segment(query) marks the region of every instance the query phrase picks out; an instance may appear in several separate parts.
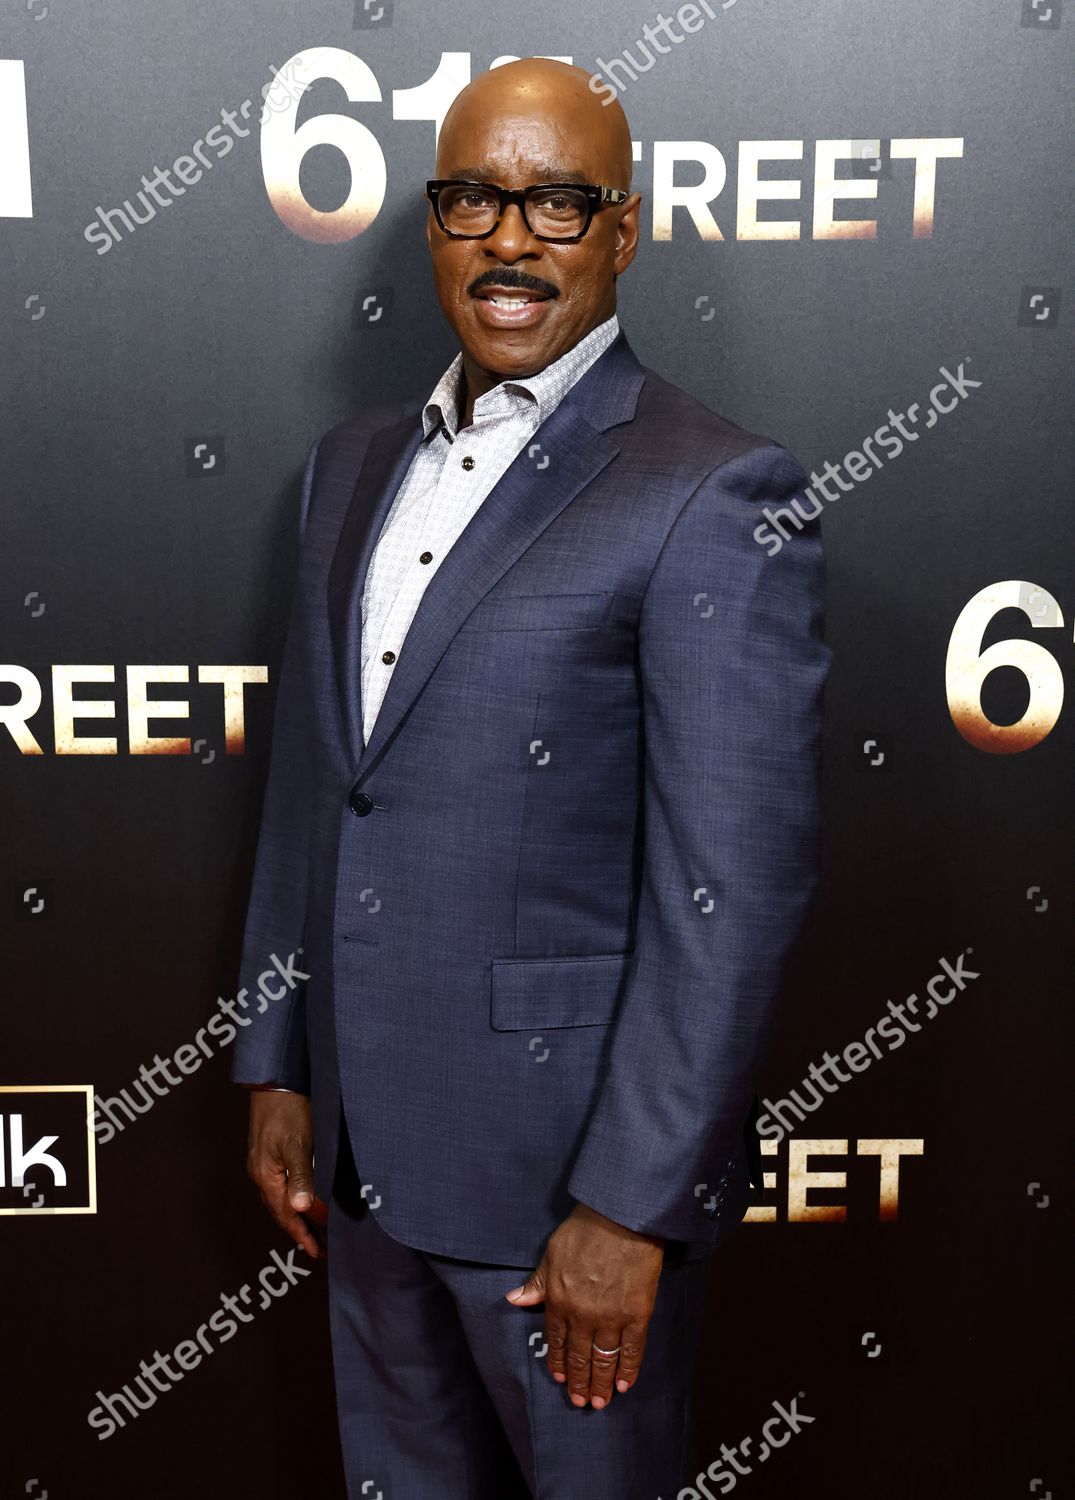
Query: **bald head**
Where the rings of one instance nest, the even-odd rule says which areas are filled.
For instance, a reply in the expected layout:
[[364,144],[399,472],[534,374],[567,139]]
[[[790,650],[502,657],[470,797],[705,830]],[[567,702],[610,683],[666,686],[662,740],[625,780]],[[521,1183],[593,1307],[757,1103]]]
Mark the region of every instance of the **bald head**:
[[[588,72],[552,59],[530,58],[503,65],[478,77],[453,100],[440,132],[433,200],[426,227],[438,300],[461,345],[469,400],[505,379],[533,374],[563,355],[616,311],[616,280],[634,260],[638,238],[639,195],[630,193],[633,145],[620,104],[604,105],[592,88]],[[553,233],[535,232],[520,197],[501,207],[499,219],[480,221],[479,233],[466,233],[477,221],[457,216],[454,229],[440,221],[443,187],[453,188],[457,206],[467,202],[466,185],[476,188],[469,205],[495,203],[494,191],[519,195],[537,187],[546,203],[538,224]],[[587,212],[578,234],[556,235],[556,214],[581,201]]]
[[480,75],[457,95],[444,120],[437,153],[437,175],[465,175],[449,171],[454,137],[468,135],[473,124],[496,117],[505,122],[545,122],[559,129],[584,149],[599,174],[590,180],[629,191],[632,174],[632,146],[630,128],[618,100],[601,100],[590,86],[591,75],[585,69],[548,58],[531,57],[508,63]]

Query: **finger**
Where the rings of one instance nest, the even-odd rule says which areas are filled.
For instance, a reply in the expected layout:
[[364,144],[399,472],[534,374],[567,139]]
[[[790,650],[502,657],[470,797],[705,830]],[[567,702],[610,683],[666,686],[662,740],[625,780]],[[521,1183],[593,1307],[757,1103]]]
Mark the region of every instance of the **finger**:
[[289,1142],[283,1148],[284,1162],[287,1175],[287,1193],[291,1208],[299,1212],[305,1212],[312,1208],[315,1200],[312,1173],[312,1159],[309,1152],[297,1143]]
[[314,1225],[322,1228],[327,1225],[329,1209],[327,1204],[319,1197],[315,1195],[314,1202],[312,1206],[304,1212],[305,1218]]
[[586,1405],[590,1395],[592,1345],[595,1332],[592,1323],[580,1324],[574,1320],[569,1324],[566,1362],[567,1372],[567,1388],[573,1405],[580,1407]]
[[320,1248],[322,1256],[327,1256],[328,1222],[329,1209],[327,1204],[315,1194],[314,1202],[310,1209],[306,1210],[303,1217],[311,1231]]
[[567,1380],[567,1359],[568,1327],[567,1323],[558,1310],[546,1303],[545,1326],[545,1340],[547,1347],[547,1360],[548,1368],[554,1380],[559,1384],[564,1384]]
[[304,1217],[291,1209],[282,1178],[277,1189],[262,1193],[262,1197],[273,1219],[286,1234],[312,1258],[320,1258],[321,1249],[315,1236]]
[[284,1165],[286,1169],[286,1190],[289,1209],[294,1213],[295,1222],[289,1230],[298,1243],[314,1258],[318,1258],[321,1252],[319,1241],[305,1215],[315,1208],[316,1197],[313,1181],[312,1155],[309,1149],[300,1142],[289,1140],[283,1146]]
[[301,1217],[319,1249],[320,1258],[328,1258],[328,1206],[315,1194],[314,1202],[311,1207],[302,1213]]
[[288,1195],[286,1171],[282,1165],[274,1163],[267,1167],[256,1165],[251,1170],[251,1175],[270,1214],[279,1227],[313,1258],[318,1258],[320,1254],[319,1246],[305,1219],[292,1208]]
[[312,1258],[316,1259],[321,1257],[322,1252],[317,1240],[301,1216],[294,1214],[288,1210],[281,1212],[274,1208],[267,1196],[262,1195],[272,1217],[279,1227],[306,1253]]
[[544,1259],[524,1284],[514,1288],[505,1294],[506,1299],[519,1306],[537,1306],[545,1300],[545,1289],[546,1281]]
[[[601,1409],[612,1399],[613,1384],[619,1361],[620,1333],[605,1326],[600,1326],[595,1334],[591,1350],[590,1399],[594,1409]],[[600,1354],[601,1349],[618,1351],[610,1354]]]
[[618,1359],[618,1369],[616,1379],[616,1389],[622,1393],[630,1389],[637,1379],[644,1353],[648,1329],[648,1322],[638,1322],[626,1326],[622,1331],[620,1341],[621,1347]]

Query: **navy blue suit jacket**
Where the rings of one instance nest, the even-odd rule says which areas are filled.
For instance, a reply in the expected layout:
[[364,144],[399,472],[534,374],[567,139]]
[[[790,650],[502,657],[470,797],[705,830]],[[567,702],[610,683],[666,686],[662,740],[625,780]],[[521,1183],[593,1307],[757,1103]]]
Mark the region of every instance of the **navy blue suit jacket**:
[[[303,491],[299,574],[277,696],[270,768],[239,978],[248,995],[232,1076],[239,1082],[277,1081],[313,1096],[316,1188],[329,1196],[342,1106],[367,1199],[390,1235],[428,1252],[533,1267],[550,1232],[580,1200],[620,1223],[706,1251],[739,1221],[759,1165],[750,1116],[785,956],[801,925],[818,867],[819,699],[830,656],[821,639],[822,559],[817,523],[806,525],[773,557],[752,537],[763,505],[784,503],[807,483],[799,464],[780,446],[728,423],[639,363],[622,333],[565,397],[478,510],[429,582],[366,744],[360,702],[360,598],[371,551],[421,437],[421,401],[371,411],[328,432],[309,456]],[[257,996],[258,974],[301,949],[305,979],[273,1001]]]

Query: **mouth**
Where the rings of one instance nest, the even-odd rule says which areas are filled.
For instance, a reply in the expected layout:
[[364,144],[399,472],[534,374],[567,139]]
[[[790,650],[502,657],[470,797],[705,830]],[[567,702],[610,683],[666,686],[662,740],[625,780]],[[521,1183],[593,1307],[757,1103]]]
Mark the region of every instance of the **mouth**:
[[520,303],[549,300],[548,294],[512,288],[502,288],[495,286],[489,286],[482,289],[475,294],[477,298],[494,302],[497,306],[504,306],[513,307]]
[[473,294],[479,319],[488,326],[495,328],[514,328],[530,326],[540,321],[553,298],[547,293],[487,285]]

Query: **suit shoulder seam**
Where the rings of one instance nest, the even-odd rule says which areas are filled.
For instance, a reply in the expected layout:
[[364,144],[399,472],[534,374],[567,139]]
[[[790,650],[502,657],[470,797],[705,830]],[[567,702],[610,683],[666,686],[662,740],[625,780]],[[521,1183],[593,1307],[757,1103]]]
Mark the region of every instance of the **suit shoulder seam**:
[[672,519],[655,558],[642,593],[643,607],[653,579],[675,530],[697,495],[705,485],[730,464],[750,453],[771,449],[777,452],[785,452],[781,445],[773,440],[751,434],[756,437],[756,441],[745,445],[738,451],[725,457],[721,461],[705,471],[690,491]]

